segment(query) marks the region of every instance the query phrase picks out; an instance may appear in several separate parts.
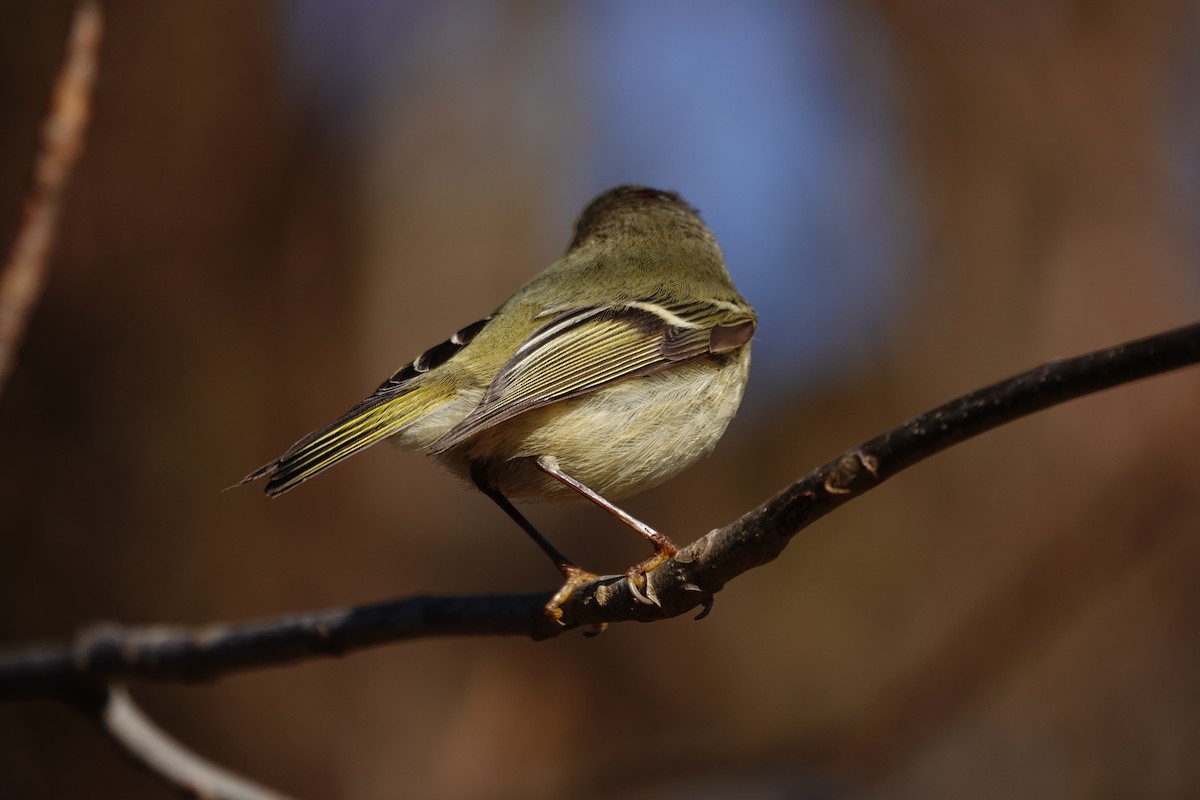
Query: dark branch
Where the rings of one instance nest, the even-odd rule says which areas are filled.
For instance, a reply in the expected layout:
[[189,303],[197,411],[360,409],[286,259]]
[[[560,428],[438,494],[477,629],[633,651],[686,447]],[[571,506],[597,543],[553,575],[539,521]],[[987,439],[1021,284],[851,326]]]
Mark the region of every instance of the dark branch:
[[83,144],[90,113],[90,104],[95,77],[97,56],[103,29],[102,15],[98,3],[88,0],[80,5],[74,14],[65,56],[54,87],[49,110],[43,124],[39,148],[16,236],[0,279],[0,391],[11,373],[29,317],[45,282],[46,267],[54,237],[65,187]]
[[324,611],[253,622],[196,628],[99,626],[83,631],[73,641],[15,648],[0,654],[0,698],[63,696],[115,680],[205,680],[235,670],[285,663],[317,655],[337,655],[371,645],[417,638],[445,636],[517,635],[536,639],[552,637],[573,627],[631,620],[648,621],[676,616],[712,602],[712,596],[733,578],[778,556],[792,537],[824,515],[917,462],[973,436],[1067,400],[1200,362],[1200,323],[1079,357],[1055,361],[944,404],[838,456],[730,525],[705,535],[648,575],[645,592],[661,606],[640,604],[630,595],[623,576],[601,580],[580,589],[563,606],[565,626],[549,621],[541,611],[551,593],[506,596],[418,597],[348,609]]
[[328,610],[236,624],[214,624],[200,627],[152,626],[129,628],[105,623],[83,630],[73,641],[32,646],[0,653],[0,699],[18,696],[55,696],[72,687],[136,679],[182,680],[195,681],[210,679],[235,670],[291,662],[305,657],[338,655],[375,644],[436,636],[520,635],[539,639],[562,630],[540,613],[551,592],[524,595],[452,597],[417,597],[352,608]]

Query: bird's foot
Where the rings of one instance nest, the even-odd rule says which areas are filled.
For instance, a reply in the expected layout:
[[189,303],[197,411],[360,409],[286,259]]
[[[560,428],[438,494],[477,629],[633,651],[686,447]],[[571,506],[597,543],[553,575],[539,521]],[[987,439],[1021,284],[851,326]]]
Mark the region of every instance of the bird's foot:
[[566,602],[577,588],[599,578],[596,574],[585,570],[570,563],[559,566],[566,580],[543,609],[546,616],[563,626],[561,605]]
[[629,568],[625,573],[627,586],[631,594],[637,602],[647,605],[661,607],[661,603],[650,593],[643,591],[643,587],[647,587],[646,574],[672,558],[678,551],[677,546],[667,537],[657,534],[659,538],[655,540],[656,550],[654,555]]

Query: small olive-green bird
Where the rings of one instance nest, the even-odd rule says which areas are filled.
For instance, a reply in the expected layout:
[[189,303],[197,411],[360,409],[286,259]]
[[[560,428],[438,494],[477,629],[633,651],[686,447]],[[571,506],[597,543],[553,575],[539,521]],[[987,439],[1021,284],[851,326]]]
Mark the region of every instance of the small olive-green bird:
[[619,186],[598,196],[580,214],[564,257],[528,282],[494,312],[419,355],[343,416],[303,438],[278,458],[249,474],[242,483],[269,476],[265,493],[277,496],[380,440],[390,439],[402,448],[428,453],[495,501],[551,558],[567,580],[545,609],[551,618],[561,618],[560,605],[578,585],[596,578],[567,559],[513,506],[511,499],[554,499],[581,495],[604,508],[651,541],[655,554],[626,571],[632,593],[643,602],[644,574],[677,552],[671,541],[605,499],[628,496],[671,478],[712,450],[739,406],[747,379],[756,314],[734,287],[717,242],[694,208],[675,193],[637,186]]

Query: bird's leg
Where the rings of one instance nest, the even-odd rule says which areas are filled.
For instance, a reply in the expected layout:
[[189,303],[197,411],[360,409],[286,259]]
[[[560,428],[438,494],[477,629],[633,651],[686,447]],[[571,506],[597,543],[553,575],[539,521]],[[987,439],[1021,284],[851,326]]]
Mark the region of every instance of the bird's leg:
[[477,488],[497,504],[535,543],[554,563],[566,580],[544,608],[545,614],[555,620],[561,622],[562,612],[560,607],[578,587],[600,577],[583,569],[570,560],[536,529],[520,511],[497,489],[484,478],[481,470],[472,468],[471,477]]
[[548,456],[539,456],[535,462],[539,469],[591,501],[619,519],[648,540],[655,547],[655,554],[629,568],[625,573],[631,593],[639,602],[658,605],[640,590],[645,583],[645,574],[671,558],[678,552],[678,548],[672,540],[635,518],[568,474],[563,472],[555,458]]

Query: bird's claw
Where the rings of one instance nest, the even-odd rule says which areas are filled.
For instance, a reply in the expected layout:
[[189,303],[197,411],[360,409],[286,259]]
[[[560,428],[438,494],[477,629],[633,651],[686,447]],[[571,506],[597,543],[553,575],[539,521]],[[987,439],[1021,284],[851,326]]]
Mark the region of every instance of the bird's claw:
[[710,614],[714,605],[715,599],[714,595],[701,588],[699,585],[689,582],[682,587],[685,591],[701,593],[706,595],[702,603],[702,611],[693,619],[696,621],[702,620]]
[[639,603],[645,605],[662,606],[657,600],[653,599],[643,592],[641,587],[646,584],[645,573],[640,571],[635,568],[631,568],[625,575],[627,587],[632,597]]
[[647,576],[648,572],[666,559],[665,558],[648,566],[644,562],[631,568],[625,572],[626,584],[631,596],[640,604],[662,608],[661,602],[651,588]]

